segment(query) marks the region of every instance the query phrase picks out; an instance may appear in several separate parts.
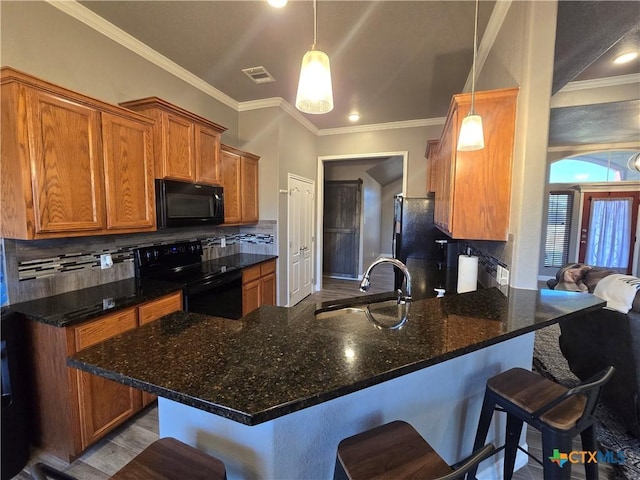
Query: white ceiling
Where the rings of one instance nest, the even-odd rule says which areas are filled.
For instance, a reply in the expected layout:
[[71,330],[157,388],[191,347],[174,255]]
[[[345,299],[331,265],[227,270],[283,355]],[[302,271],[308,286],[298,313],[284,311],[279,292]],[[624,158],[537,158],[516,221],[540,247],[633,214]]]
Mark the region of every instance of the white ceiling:
[[[319,0],[318,5],[318,47],[328,53],[331,60],[335,107],[332,113],[321,115],[305,115],[319,130],[352,126],[346,117],[354,108],[361,113],[360,125],[439,118],[446,115],[451,96],[463,90],[472,62],[474,1],[331,1]],[[83,5],[238,102],[258,101],[279,96],[294,105],[301,58],[313,41],[313,10],[311,1],[291,1],[281,10],[272,8],[264,1],[82,1]],[[635,36],[626,37],[633,44],[639,41],[638,16],[628,8],[640,2],[561,2],[556,57],[562,59],[562,65],[556,65],[556,84],[561,86],[580,75],[586,79],[640,72],[640,59],[614,71],[609,63],[597,60],[605,53],[610,55],[623,44],[618,41],[635,27]],[[262,65],[277,79],[275,83],[256,85],[241,70]],[[481,38],[494,8],[495,1],[480,1],[479,34]],[[599,12],[592,12],[591,4],[602,4],[624,19],[616,17],[610,22]],[[585,23],[596,13],[598,17],[594,28]],[[601,35],[612,30],[614,35]]]

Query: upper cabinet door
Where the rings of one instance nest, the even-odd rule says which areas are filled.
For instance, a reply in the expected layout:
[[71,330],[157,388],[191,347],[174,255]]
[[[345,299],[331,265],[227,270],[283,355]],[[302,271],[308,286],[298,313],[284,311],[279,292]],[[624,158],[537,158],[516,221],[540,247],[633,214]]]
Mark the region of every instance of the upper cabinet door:
[[61,97],[35,90],[30,90],[28,96],[32,154],[31,158],[32,184],[33,189],[36,233],[48,233],[101,230],[104,226],[102,183],[103,179],[102,164],[99,145],[100,139],[99,114],[97,110]]
[[240,179],[241,165],[241,155],[221,149],[221,174],[224,198],[225,223],[238,223],[242,220],[241,216],[240,195],[241,183]]
[[106,211],[106,226],[108,230],[126,229],[130,231],[153,230],[156,224],[154,183],[152,122],[144,122],[104,112],[102,112],[102,136],[105,179]]
[[258,159],[243,155],[241,165],[241,214],[243,223],[253,223],[258,222],[259,213],[258,194]]
[[195,136],[196,182],[199,183],[221,185],[220,164],[219,152],[220,150],[220,134],[218,130],[201,125],[195,124]]
[[194,182],[195,178],[194,143],[194,124],[190,121],[180,116],[165,112],[161,113],[163,118],[162,127],[164,131],[162,136],[164,160],[164,178]]

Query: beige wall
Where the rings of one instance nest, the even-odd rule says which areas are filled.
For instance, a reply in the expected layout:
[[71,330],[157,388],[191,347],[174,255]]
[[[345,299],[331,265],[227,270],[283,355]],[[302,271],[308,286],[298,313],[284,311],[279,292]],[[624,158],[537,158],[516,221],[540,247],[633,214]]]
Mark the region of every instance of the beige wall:
[[112,103],[152,96],[157,96],[220,124],[228,129],[223,136],[223,142],[233,143],[237,137],[238,116],[236,111],[89,27],[45,2],[11,2],[1,1],[0,6],[0,58],[3,66],[10,66],[72,90]]
[[264,220],[278,220],[278,181],[279,155],[280,147],[278,142],[280,129],[280,109],[276,107],[262,109],[241,112],[239,116],[239,132],[240,138],[237,147],[260,156],[259,167],[259,219]]

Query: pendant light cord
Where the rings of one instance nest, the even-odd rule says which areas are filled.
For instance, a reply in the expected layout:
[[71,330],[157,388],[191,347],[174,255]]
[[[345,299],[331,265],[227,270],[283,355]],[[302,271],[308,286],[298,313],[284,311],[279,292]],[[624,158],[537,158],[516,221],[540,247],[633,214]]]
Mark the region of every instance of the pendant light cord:
[[317,7],[316,0],[313,0],[314,20],[314,37],[312,49],[314,51],[317,43]]
[[475,16],[474,29],[474,44],[473,51],[472,74],[472,90],[471,105],[470,114],[475,115],[475,88],[476,66],[477,44],[477,39],[478,17],[478,12],[479,0],[476,0]]

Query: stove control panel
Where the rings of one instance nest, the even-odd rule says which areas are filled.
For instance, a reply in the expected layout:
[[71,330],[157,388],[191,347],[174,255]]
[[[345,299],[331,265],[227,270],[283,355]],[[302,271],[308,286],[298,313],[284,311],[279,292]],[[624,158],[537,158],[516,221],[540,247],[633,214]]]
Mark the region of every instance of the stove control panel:
[[172,244],[143,247],[134,250],[134,262],[137,272],[140,267],[148,267],[154,265],[160,266],[165,265],[175,266],[181,263],[185,265],[191,264],[195,261],[200,261],[203,252],[201,242],[199,241],[190,241]]

